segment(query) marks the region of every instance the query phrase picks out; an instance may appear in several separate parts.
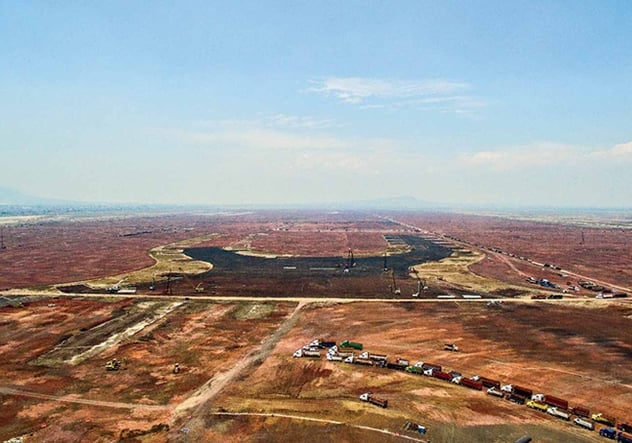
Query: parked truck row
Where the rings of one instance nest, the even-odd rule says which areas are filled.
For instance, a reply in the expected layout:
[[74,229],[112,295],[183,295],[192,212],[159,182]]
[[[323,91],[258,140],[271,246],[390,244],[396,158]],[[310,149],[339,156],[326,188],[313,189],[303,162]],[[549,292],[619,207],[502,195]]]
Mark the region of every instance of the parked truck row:
[[[626,433],[632,433],[632,425],[625,423],[618,423],[614,417],[601,413],[593,413],[586,407],[579,405],[571,407],[566,399],[547,394],[536,393],[530,388],[514,384],[503,384],[498,380],[476,375],[465,377],[459,372],[446,370],[439,364],[421,361],[412,363],[407,359],[397,357],[391,360],[384,354],[378,354],[367,351],[355,354],[363,349],[363,344],[347,340],[342,341],[339,346],[332,340],[316,339],[294,352],[294,357],[321,358],[321,350],[326,349],[326,359],[330,361],[402,371],[417,375],[431,377],[479,391],[485,390],[488,395],[504,399],[569,422],[573,419],[573,424],[588,430],[595,430],[595,422],[607,426],[598,431],[601,436],[622,442],[632,443],[632,436]],[[378,398],[369,392],[361,394],[360,399],[384,408],[388,406],[388,401]]]

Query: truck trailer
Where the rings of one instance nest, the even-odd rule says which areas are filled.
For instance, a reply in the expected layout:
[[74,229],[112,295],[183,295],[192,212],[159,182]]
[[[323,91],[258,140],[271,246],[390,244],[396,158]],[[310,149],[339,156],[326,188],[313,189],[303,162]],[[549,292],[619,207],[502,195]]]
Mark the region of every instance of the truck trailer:
[[388,400],[379,398],[374,396],[371,392],[366,392],[368,393],[364,393],[359,396],[360,400],[370,403],[383,408],[387,408],[388,404]]
[[348,340],[344,340],[340,345],[341,348],[352,348],[357,350],[361,350],[363,349],[363,345],[361,343],[353,342],[352,342]]
[[576,417],[573,421],[575,424],[586,429],[590,430],[594,430],[594,423],[591,421],[581,417]]
[[461,385],[469,388],[481,391],[483,389],[483,385],[482,382],[466,378],[462,378],[464,379],[461,379]]

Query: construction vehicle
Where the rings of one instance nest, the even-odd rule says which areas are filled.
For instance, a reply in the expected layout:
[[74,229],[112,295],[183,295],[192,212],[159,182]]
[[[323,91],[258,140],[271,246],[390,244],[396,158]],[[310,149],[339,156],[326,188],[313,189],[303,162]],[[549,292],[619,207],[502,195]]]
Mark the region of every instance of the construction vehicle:
[[623,432],[619,432],[618,436],[617,437],[617,441],[621,443],[632,443],[632,436],[624,434]]
[[568,410],[568,401],[564,399],[558,398],[551,395],[544,395],[543,402],[553,407],[564,410]]
[[371,392],[366,392],[368,393],[364,393],[359,396],[360,400],[370,403],[383,408],[387,408],[388,406],[388,400],[379,398],[374,396]]
[[390,271],[391,279],[390,292],[395,295],[400,295],[401,291],[399,287],[397,286],[395,278],[395,274],[393,269],[391,269]]
[[320,351],[316,350],[304,349],[298,349],[298,350],[294,352],[293,357],[296,358],[306,357],[319,358],[321,357]]
[[392,362],[387,362],[385,366],[389,369],[402,370],[402,371],[406,369],[410,364],[408,360],[399,358],[398,357]]
[[498,390],[494,387],[489,387],[491,388],[487,389],[487,394],[490,395],[502,398],[504,397],[504,393]]
[[617,425],[617,429],[626,432],[632,432],[632,425],[631,425],[627,423],[620,423]]
[[329,361],[336,361],[341,362],[343,359],[344,358],[340,355],[327,353],[326,355],[326,359]]
[[118,371],[121,367],[121,362],[115,358],[111,360],[106,362],[105,367],[106,371]]
[[409,366],[405,368],[405,371],[414,374],[419,374],[419,375],[423,374],[423,370],[421,367],[413,366]]
[[611,428],[603,428],[599,430],[599,435],[603,437],[610,438],[608,439],[614,440],[617,438],[617,434],[618,434],[616,430]]
[[483,385],[482,382],[466,378],[462,378],[464,379],[461,379],[461,385],[469,388],[481,391],[483,389]]
[[427,369],[431,369],[435,371],[440,371],[442,370],[442,366],[440,365],[429,363],[427,362],[422,364],[422,369],[426,370]]
[[167,278],[165,287],[162,292],[163,295],[173,295],[172,275],[171,269],[167,274]]
[[346,261],[344,264],[344,267],[343,272],[345,273],[349,273],[351,269],[352,268],[356,266],[356,263],[354,257],[353,252],[351,248],[349,248]]
[[548,406],[544,403],[534,400],[528,400],[526,404],[527,407],[538,410],[542,412],[547,412]]
[[181,274],[193,288],[196,293],[200,293],[204,292],[203,282],[202,284],[201,282],[196,285],[195,284],[188,275],[183,269],[184,268],[178,268],[181,273]]
[[385,361],[387,360],[387,356],[382,354],[374,354],[367,351],[365,351],[358,356],[358,358],[369,359],[376,361]]
[[344,340],[340,345],[341,348],[351,348],[359,350],[361,350],[363,349],[363,345],[361,343],[353,342],[352,342],[348,340]]
[[591,418],[590,417],[590,410],[582,406],[574,406],[576,407],[571,408],[570,412],[575,415],[579,417]]
[[616,422],[616,419],[612,417],[606,416],[601,413],[595,413],[597,414],[592,414],[592,419],[596,422],[604,424],[608,426],[615,426]]
[[530,399],[533,395],[533,391],[531,389],[523,387],[517,385],[513,385],[513,393]]
[[591,421],[584,418],[578,417],[576,417],[573,421],[575,424],[586,429],[590,430],[594,430],[594,423]]
[[556,407],[548,407],[546,411],[547,413],[551,415],[562,419],[568,421],[570,420],[570,414],[564,411],[560,410]]
[[444,350],[455,352],[458,352],[459,350],[458,346],[455,344],[444,344]]
[[369,359],[359,357],[354,359],[353,363],[367,366],[372,366],[374,365],[374,361]]
[[420,434],[424,434],[427,432],[427,428],[424,426],[411,422],[406,422],[404,426],[403,427],[404,430],[409,431],[416,432]]
[[127,281],[127,277],[125,277],[115,284],[107,288],[107,292],[110,293],[118,293],[121,289],[121,285],[126,279]]

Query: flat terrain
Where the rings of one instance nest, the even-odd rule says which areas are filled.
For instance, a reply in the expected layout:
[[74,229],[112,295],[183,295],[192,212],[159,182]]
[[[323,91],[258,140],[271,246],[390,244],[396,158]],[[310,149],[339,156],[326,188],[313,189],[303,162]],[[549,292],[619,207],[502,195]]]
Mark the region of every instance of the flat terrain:
[[[568,400],[571,406],[581,405],[630,423],[629,405],[632,398],[632,306],[628,298],[595,299],[595,291],[561,292],[586,277],[619,291],[629,291],[630,233],[606,224],[597,229],[582,224],[584,253],[574,258],[575,245],[563,239],[579,227],[567,225],[450,214],[261,212],[238,214],[196,214],[7,224],[4,231],[6,249],[0,252],[0,287],[9,288],[0,297],[0,441],[23,435],[25,441],[165,442],[178,441],[358,441],[507,442],[526,434],[541,442],[600,441],[598,435],[549,415],[439,379],[388,369],[328,361],[321,358],[292,358],[295,351],[315,338],[361,341],[366,351],[436,364],[469,376],[476,374]],[[358,396],[368,390],[390,402],[387,410],[359,401]],[[105,288],[121,281],[137,287],[137,293],[106,293]],[[526,282],[527,275],[560,283],[560,289],[544,288]],[[428,427],[424,436],[403,429],[408,420]],[[461,352],[443,351],[444,343],[457,343]],[[550,293],[565,297],[560,300],[533,300]],[[119,370],[106,371],[106,362],[119,361]],[[603,241],[605,250],[589,244],[589,239]]]

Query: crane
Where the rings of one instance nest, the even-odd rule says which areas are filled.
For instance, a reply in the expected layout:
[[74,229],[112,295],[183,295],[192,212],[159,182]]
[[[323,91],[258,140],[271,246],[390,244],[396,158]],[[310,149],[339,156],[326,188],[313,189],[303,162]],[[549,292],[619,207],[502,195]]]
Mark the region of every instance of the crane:
[[345,273],[349,273],[351,268],[356,266],[356,263],[354,257],[353,252],[351,248],[349,248],[347,256],[347,259],[344,266],[344,271]]
[[401,293],[401,291],[399,287],[397,287],[395,277],[394,271],[392,268],[390,272],[391,274],[391,281],[392,279],[391,288],[391,292],[396,295],[400,295]]

